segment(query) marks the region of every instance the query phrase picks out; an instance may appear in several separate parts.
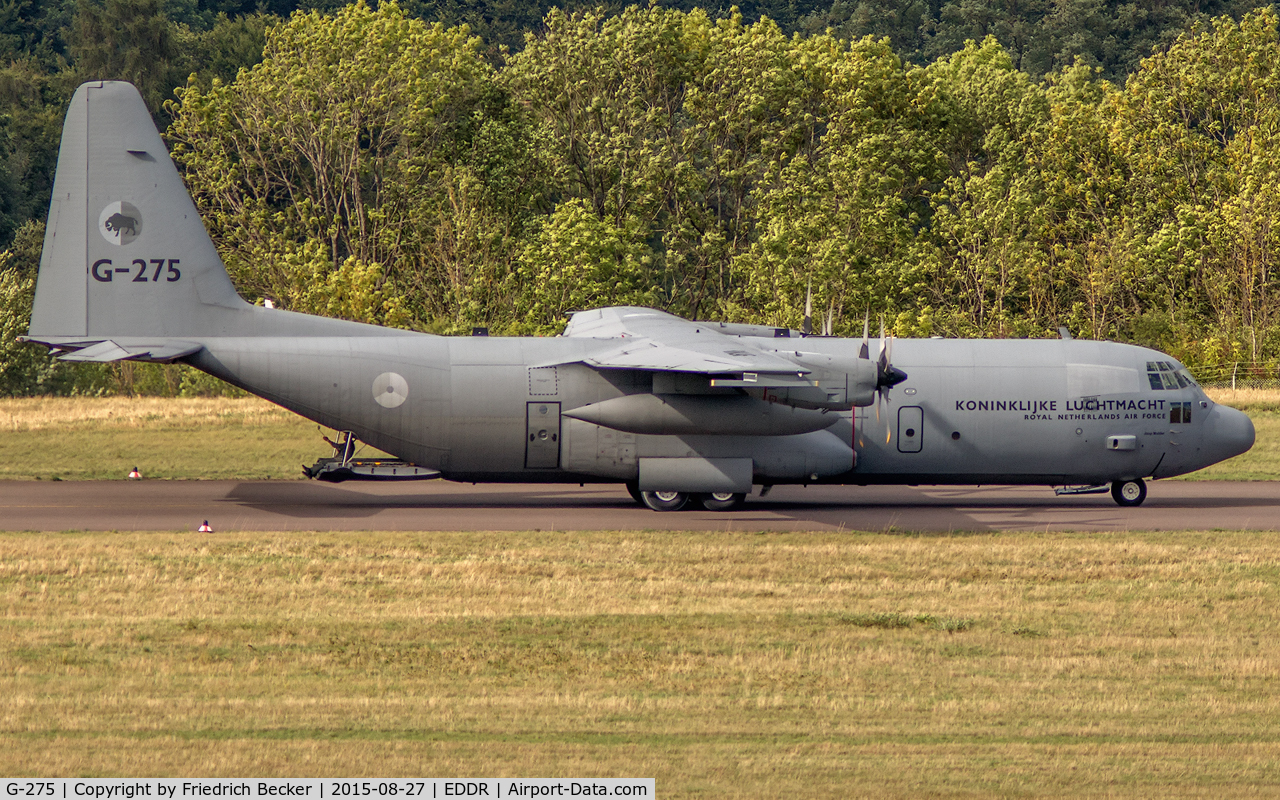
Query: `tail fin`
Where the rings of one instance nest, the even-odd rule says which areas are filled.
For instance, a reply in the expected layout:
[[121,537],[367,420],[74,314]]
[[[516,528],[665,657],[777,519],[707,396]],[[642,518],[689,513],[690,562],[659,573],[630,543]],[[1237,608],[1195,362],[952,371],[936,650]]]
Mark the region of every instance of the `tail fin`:
[[366,324],[252,306],[239,297],[137,89],[125,82],[96,82],[83,84],[73,96],[64,127],[29,333],[24,339],[68,351],[63,360],[104,361],[131,359],[170,361],[199,352],[204,338],[226,336],[389,336],[404,332]]
[[139,94],[130,83],[96,82],[82,85],[73,96],[64,127],[28,339],[45,342],[216,335],[230,333],[252,308],[238,296]]

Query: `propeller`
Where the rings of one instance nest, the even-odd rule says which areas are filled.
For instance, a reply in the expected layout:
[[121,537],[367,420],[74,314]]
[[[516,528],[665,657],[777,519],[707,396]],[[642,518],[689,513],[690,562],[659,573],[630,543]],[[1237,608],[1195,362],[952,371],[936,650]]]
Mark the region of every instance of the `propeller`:
[[[908,376],[905,372],[893,366],[891,360],[893,336],[886,337],[883,317],[881,317],[880,350],[876,366],[877,371],[876,390],[876,419],[879,424],[881,403],[889,399],[889,392],[893,387],[906,380]],[[886,425],[886,444],[891,440],[892,426]]]
[[[880,320],[880,341],[879,352],[876,362],[876,381],[874,387],[876,398],[875,403],[876,424],[880,423],[880,406],[889,399],[889,393],[892,388],[906,380],[908,376],[905,372],[893,366],[892,357],[893,336],[886,334],[883,315]],[[858,358],[870,360],[870,313],[869,308],[864,316],[863,339],[859,349]],[[892,426],[886,426],[886,444],[891,440]],[[859,444],[861,444],[861,435],[855,430]]]
[[886,345],[882,321],[881,344],[881,352],[877,364],[877,391],[883,392],[886,397],[889,390],[907,379],[908,375],[901,370],[893,366],[891,362],[891,356],[893,337],[889,337]]

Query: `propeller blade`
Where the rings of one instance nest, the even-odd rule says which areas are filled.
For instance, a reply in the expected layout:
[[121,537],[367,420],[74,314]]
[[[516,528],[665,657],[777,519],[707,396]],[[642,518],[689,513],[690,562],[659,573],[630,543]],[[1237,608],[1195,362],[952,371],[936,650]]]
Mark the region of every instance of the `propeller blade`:
[[[886,427],[886,436],[885,443],[888,444],[890,442],[892,430],[892,426],[886,418],[885,429]],[[883,390],[877,390],[877,415],[881,404],[885,399],[885,396]]]
[[864,334],[859,353],[859,357],[865,359],[869,359],[869,307],[864,317]]
[[805,309],[801,331],[803,335],[807,336],[812,334],[812,324],[811,320],[812,312],[811,279],[810,277],[807,287],[806,292]]
[[886,337],[884,325],[884,319],[881,315],[880,322],[880,338],[878,355],[877,360],[877,392],[882,387],[889,363],[888,361],[886,347]]

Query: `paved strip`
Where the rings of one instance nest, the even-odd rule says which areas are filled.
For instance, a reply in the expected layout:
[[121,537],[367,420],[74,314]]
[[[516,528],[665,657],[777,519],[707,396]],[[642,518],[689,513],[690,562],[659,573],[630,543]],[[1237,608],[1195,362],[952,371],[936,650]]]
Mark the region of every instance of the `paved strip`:
[[742,510],[731,512],[686,511],[661,514],[635,505],[620,486],[465,484],[444,482],[327,484],[301,481],[0,482],[0,530],[194,530],[207,518],[215,530],[602,530],[635,529],[766,531],[772,530],[979,531],[1020,530],[1072,531],[1220,529],[1241,530],[1280,530],[1280,483],[1186,482],[1150,482],[1147,502],[1139,508],[1119,508],[1108,495],[1057,497],[1046,487],[776,487],[766,498],[752,497]]

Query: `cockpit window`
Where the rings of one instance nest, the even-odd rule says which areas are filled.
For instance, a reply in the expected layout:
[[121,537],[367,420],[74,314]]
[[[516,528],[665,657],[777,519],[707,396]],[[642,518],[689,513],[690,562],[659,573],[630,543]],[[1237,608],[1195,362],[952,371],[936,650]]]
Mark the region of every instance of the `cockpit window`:
[[1170,403],[1170,422],[1173,424],[1190,424],[1192,421],[1191,402],[1175,402]]
[[1152,390],[1173,390],[1198,385],[1185,367],[1179,367],[1169,361],[1146,362],[1149,385]]

